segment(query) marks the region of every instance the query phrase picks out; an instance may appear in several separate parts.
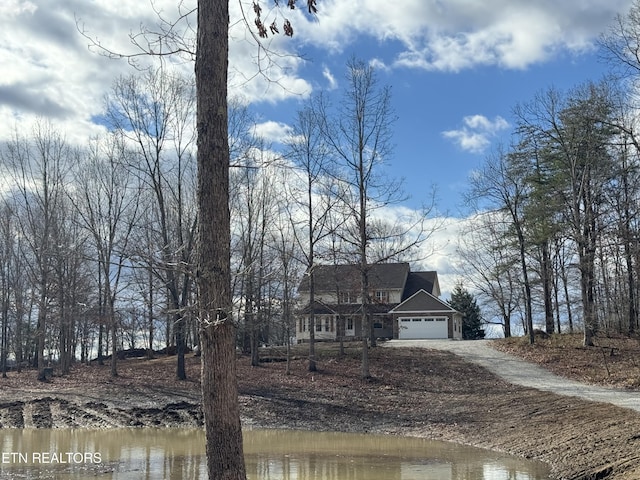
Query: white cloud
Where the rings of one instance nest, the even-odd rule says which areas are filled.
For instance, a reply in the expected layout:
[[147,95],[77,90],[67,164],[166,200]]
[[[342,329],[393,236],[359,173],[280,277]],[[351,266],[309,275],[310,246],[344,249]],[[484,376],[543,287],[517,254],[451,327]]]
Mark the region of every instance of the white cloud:
[[[492,0],[473,2],[466,0],[404,0],[400,4],[383,0],[323,1],[317,17],[306,15],[303,9],[276,11],[264,8],[264,16],[275,16],[279,23],[285,14],[295,29],[294,37],[272,36],[261,50],[240,20],[239,2],[231,2],[230,93],[250,103],[260,102],[273,104],[294,98],[303,98],[311,94],[313,82],[301,76],[307,60],[292,53],[305,44],[326,52],[349,50],[355,41],[363,38],[392,46],[390,57],[376,56],[372,64],[381,69],[401,66],[431,70],[458,71],[480,65],[496,65],[507,68],[522,68],[547,59],[558,50],[578,51],[588,48],[616,13],[625,13],[633,0],[590,0],[587,7],[578,8],[570,2],[515,0]],[[102,100],[117,75],[133,72],[125,60],[109,60],[88,49],[88,41],[79,34],[78,27],[116,52],[134,52],[129,36],[145,25],[155,28],[157,17],[151,4],[168,20],[176,17],[178,4],[188,9],[196,1],[154,0],[127,1],[119,0],[1,0],[0,5],[0,64],[5,66],[0,83],[0,112],[7,121],[0,124],[0,139],[6,139],[16,125],[29,125],[31,117],[55,118],[57,124],[70,129],[70,135],[78,135],[102,109]],[[468,127],[448,134],[464,148],[478,151],[486,146],[487,132]],[[334,74],[326,66],[322,74],[330,89],[338,84]],[[180,67],[187,73],[193,73],[193,64],[186,60]],[[189,27],[183,25],[185,34],[194,37],[194,18]]]
[[337,79],[336,81],[335,77],[327,66],[326,65],[323,69],[322,73],[323,77],[327,80],[328,84],[328,90],[333,90],[337,88],[338,86]]
[[509,128],[509,124],[505,119],[500,116],[496,116],[494,120],[490,120],[486,117],[482,115],[473,115],[464,117],[462,129],[444,131],[442,134],[445,138],[450,139],[462,149],[472,153],[483,153],[490,145],[492,140],[502,131]]
[[33,13],[38,7],[30,1],[18,0],[4,0],[0,7],[0,16],[6,18],[12,16],[16,16],[24,12]]
[[356,0],[348,2],[334,0],[324,2],[318,18],[319,26],[315,29],[304,29],[304,34],[310,36],[310,41],[338,51],[346,50],[358,35],[367,35],[380,41],[395,40],[403,46],[395,60],[395,65],[416,68],[454,72],[480,65],[496,65],[506,68],[521,69],[546,60],[559,50],[580,51],[590,48],[597,37],[610,23],[617,13],[626,13],[633,0],[593,0],[578,8],[574,2],[515,0],[491,0],[471,2],[467,0],[405,0],[400,4],[383,0]]
[[269,142],[274,142],[283,143],[284,139],[291,134],[291,127],[281,122],[267,121],[266,122],[260,123],[255,126],[255,132],[257,136],[262,138]]
[[[0,63],[4,66],[0,86],[0,115],[6,120],[0,123],[0,141],[11,137],[15,130],[28,132],[35,118],[49,119],[71,141],[80,141],[102,129],[91,121],[103,111],[103,99],[118,76],[136,73],[126,60],[111,60],[89,48],[90,41],[82,36],[79,29],[112,51],[122,53],[139,53],[130,41],[130,35],[139,33],[141,26],[157,29],[158,18],[154,8],[167,20],[177,17],[179,8],[174,0],[142,0],[134,2],[119,0],[0,0]],[[230,31],[230,95],[240,97],[250,103],[261,102],[274,103],[291,98],[303,98],[312,91],[311,84],[298,74],[305,60],[293,54],[297,42],[277,36],[269,39],[268,47],[279,54],[271,57],[266,50],[259,50],[243,24],[235,22]],[[174,66],[187,75],[193,75],[193,62],[183,59]],[[187,39],[193,40],[195,17],[190,27],[182,25]],[[230,2],[231,18],[239,18],[238,2]],[[140,57],[141,62],[150,62],[148,58]],[[190,5],[181,3],[183,10]]]
[[377,70],[384,71],[389,71],[390,67],[381,59],[379,58],[375,58],[369,61],[370,66]]

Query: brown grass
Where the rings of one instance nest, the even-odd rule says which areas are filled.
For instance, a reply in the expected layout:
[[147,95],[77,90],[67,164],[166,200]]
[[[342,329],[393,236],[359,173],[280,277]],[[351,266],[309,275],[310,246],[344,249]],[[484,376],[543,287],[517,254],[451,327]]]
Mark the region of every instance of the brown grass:
[[617,336],[596,336],[595,346],[584,347],[581,334],[556,334],[546,337],[536,336],[534,345],[529,344],[528,338],[514,338],[498,340],[492,343],[493,347],[539,365],[561,376],[591,384],[634,390],[640,390],[640,339]]

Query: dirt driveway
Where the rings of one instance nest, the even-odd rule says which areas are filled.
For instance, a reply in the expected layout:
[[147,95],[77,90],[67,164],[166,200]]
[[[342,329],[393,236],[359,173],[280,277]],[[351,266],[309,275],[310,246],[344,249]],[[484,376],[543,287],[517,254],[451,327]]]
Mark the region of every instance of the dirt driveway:
[[421,348],[450,351],[466,360],[481,366],[492,372],[510,383],[562,395],[571,396],[592,401],[608,403],[640,412],[640,392],[632,392],[612,389],[590,385],[570,380],[556,375],[538,366],[491,348],[491,340],[458,341],[450,340],[392,340],[383,345],[398,348],[404,347]]

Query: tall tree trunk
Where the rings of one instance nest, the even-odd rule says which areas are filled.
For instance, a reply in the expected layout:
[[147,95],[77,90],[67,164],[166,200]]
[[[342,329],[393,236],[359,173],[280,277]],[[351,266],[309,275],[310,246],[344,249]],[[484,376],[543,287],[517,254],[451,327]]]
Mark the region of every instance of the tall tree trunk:
[[[579,260],[581,276],[581,287],[583,306],[584,336],[583,342],[584,346],[594,346],[593,339],[597,331],[597,318],[595,300],[595,267],[596,245],[596,217],[593,204],[591,200],[591,193],[588,188],[584,188],[581,198],[584,209],[584,215],[582,231],[582,236],[579,242]],[[586,185],[590,185],[590,173],[588,170],[584,182]]]
[[98,365],[103,366],[104,364],[103,351],[104,353],[104,341],[105,329],[104,325],[105,317],[102,280],[102,265],[98,261],[98,313],[99,331],[98,335],[97,358]]
[[154,341],[154,325],[153,302],[154,297],[153,278],[153,273],[151,268],[149,268],[148,273],[148,293],[149,297],[148,310],[148,325],[149,345],[149,349],[147,353],[147,358],[154,358],[154,351],[153,347]]
[[117,356],[118,358],[117,349],[117,324],[114,305],[113,304],[110,293],[107,296],[107,300],[109,303],[108,307],[109,315],[111,326],[112,351],[111,366],[110,372],[111,376],[115,377],[118,375],[117,370]]
[[7,377],[7,364],[8,342],[8,331],[9,309],[9,302],[8,293],[5,293],[9,286],[6,286],[6,280],[3,279],[2,320],[2,334],[1,357],[1,363],[2,377],[5,378]]
[[549,249],[549,242],[545,240],[541,245],[542,253],[542,274],[545,314],[545,330],[547,334],[553,334],[555,329],[555,325],[553,311],[552,288],[552,274],[551,261]]
[[315,348],[315,322],[316,322],[314,310],[315,294],[315,279],[314,268],[312,265],[310,271],[309,286],[310,284],[309,293],[310,308],[309,319],[309,341],[308,364],[308,371],[313,372],[317,371],[316,355]]
[[521,226],[515,214],[512,214],[517,235],[519,246],[520,265],[522,270],[523,280],[523,289],[525,304],[525,316],[526,328],[530,344],[534,345],[535,339],[533,328],[533,322],[531,288],[528,276],[528,268],[526,258],[526,244],[524,234]]
[[198,299],[201,325],[202,363],[202,375],[201,379],[208,473],[209,480],[246,480],[237,386],[235,346],[235,330],[231,317],[230,219],[229,206],[229,163],[227,89],[229,8],[227,0],[199,0],[196,67],[197,111],[198,215],[199,223],[197,257]]
[[361,377],[364,379],[368,379],[371,377],[369,363],[369,354],[368,350],[369,346],[370,331],[370,327],[368,311],[368,289],[369,285],[368,278],[368,272],[366,262],[366,255],[361,255],[361,295],[362,297],[361,302],[362,316],[361,314],[362,329],[361,333],[362,337],[362,350],[361,373]]
[[[38,373],[37,377],[39,381],[46,381],[44,355],[46,328],[46,316],[47,312],[46,305],[47,302],[44,290],[41,294],[37,319],[36,336],[36,361]],[[42,289],[46,288],[43,284]]]
[[638,319],[638,317],[635,304],[636,302],[635,292],[636,286],[633,263],[633,257],[631,251],[631,240],[630,237],[624,242],[627,279],[628,295],[628,333],[630,336],[635,333]]
[[186,347],[186,319],[183,312],[176,314],[174,323],[175,327],[176,349],[177,358],[176,371],[176,378],[180,380],[187,380],[185,359]]

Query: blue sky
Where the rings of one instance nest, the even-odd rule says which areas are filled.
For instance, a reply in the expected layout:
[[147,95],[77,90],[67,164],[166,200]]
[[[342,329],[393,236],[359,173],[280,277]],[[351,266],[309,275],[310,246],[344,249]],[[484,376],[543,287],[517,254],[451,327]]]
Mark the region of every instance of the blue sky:
[[[479,65],[457,72],[404,67],[378,68],[377,72],[380,82],[392,86],[393,105],[398,118],[394,130],[394,153],[387,168],[394,174],[403,177],[408,198],[406,205],[415,209],[428,200],[431,185],[436,185],[438,197],[438,210],[445,216],[463,217],[469,213],[462,198],[467,188],[467,177],[499,143],[508,143],[513,126],[512,111],[516,104],[530,102],[535,94],[550,87],[567,90],[589,80],[597,81],[611,68],[603,61],[594,43],[575,51],[561,50],[540,62],[534,62],[521,68],[508,68],[496,64]],[[365,38],[340,53],[322,57],[322,62],[314,61],[322,53],[314,51],[304,69],[319,88],[330,89],[329,83],[321,74],[328,68],[339,86],[346,71],[346,63],[351,55],[367,61],[380,61],[381,52],[391,58],[395,53],[392,48],[379,48],[380,44]],[[257,103],[255,107],[264,118],[286,124],[299,104],[298,99],[272,104]],[[595,32],[591,40],[595,41],[599,33]]]
[[[283,70],[272,68],[269,75],[280,80],[284,88],[268,84],[260,77],[248,83],[232,80],[231,90],[251,103],[264,122],[277,122],[286,127],[304,96],[321,89],[340,88],[349,56],[376,64],[380,81],[392,86],[394,107],[398,116],[394,137],[395,151],[388,170],[404,179],[410,207],[418,207],[433,184],[438,188],[439,210],[446,215],[460,217],[466,215],[460,201],[469,174],[498,141],[508,141],[512,109],[517,103],[529,101],[537,91],[553,86],[564,89],[590,79],[599,79],[608,67],[598,59],[595,41],[617,14],[627,13],[631,0],[585,0],[560,3],[548,0],[400,0],[396,2],[377,0],[318,0],[319,17],[310,18],[301,11],[278,11],[267,8],[273,0],[262,0],[265,22],[290,18],[296,31],[293,39],[277,37],[268,40],[273,51],[301,54],[303,58],[282,58]],[[152,26],[156,19],[149,0],[4,0],[0,6],[0,62],[3,74],[0,83],[0,140],[7,138],[16,127],[22,131],[38,117],[48,118],[77,141],[99,132],[103,98],[117,75],[133,72],[126,62],[110,60],[89,51],[86,40],[78,32],[77,23],[116,51],[132,51],[127,35],[143,24]],[[232,28],[231,66],[247,76],[254,74],[256,46],[247,37],[244,24]],[[154,0],[154,4],[169,19],[176,11],[177,0]],[[232,21],[239,16],[238,2],[231,0]],[[250,2],[243,2],[246,13],[252,11]],[[187,62],[183,67],[188,74],[193,66]]]
[[[392,87],[394,107],[399,119],[395,125],[395,152],[388,165],[390,173],[405,178],[406,193],[412,198],[403,206],[416,209],[434,184],[438,189],[440,215],[448,218],[448,228],[438,233],[439,252],[424,267],[438,269],[443,290],[448,291],[456,277],[454,240],[468,213],[460,203],[469,175],[499,141],[508,142],[513,106],[530,100],[536,92],[552,86],[566,90],[587,80],[597,80],[610,68],[599,60],[595,42],[617,15],[625,15],[633,0],[396,0],[317,0],[318,18],[310,18],[301,11],[278,11],[267,7],[273,0],[262,0],[265,24],[289,18],[296,31],[292,39],[279,36],[267,40],[271,50],[292,54],[278,57],[279,67],[271,66],[267,72],[270,80],[278,80],[279,87],[260,76],[246,83],[242,78],[254,76],[257,48],[239,18],[239,2],[230,0],[232,18],[230,64],[235,73],[230,81],[231,94],[242,96],[260,116],[260,131],[274,143],[283,135],[302,99],[318,89],[340,89],[348,59],[353,56],[377,66],[380,81]],[[152,26],[157,21],[149,0],[4,0],[0,1],[0,143],[18,131],[26,133],[37,119],[48,119],[73,142],[81,143],[104,130],[97,120],[103,111],[103,99],[116,77],[134,72],[127,62],[108,59],[88,50],[87,40],[78,33],[78,26],[117,52],[133,52],[128,33],[138,31],[141,24]],[[178,0],[152,0],[167,19],[175,16]],[[187,61],[180,67],[189,75],[194,67]],[[252,12],[251,1],[240,0],[246,12]]]

